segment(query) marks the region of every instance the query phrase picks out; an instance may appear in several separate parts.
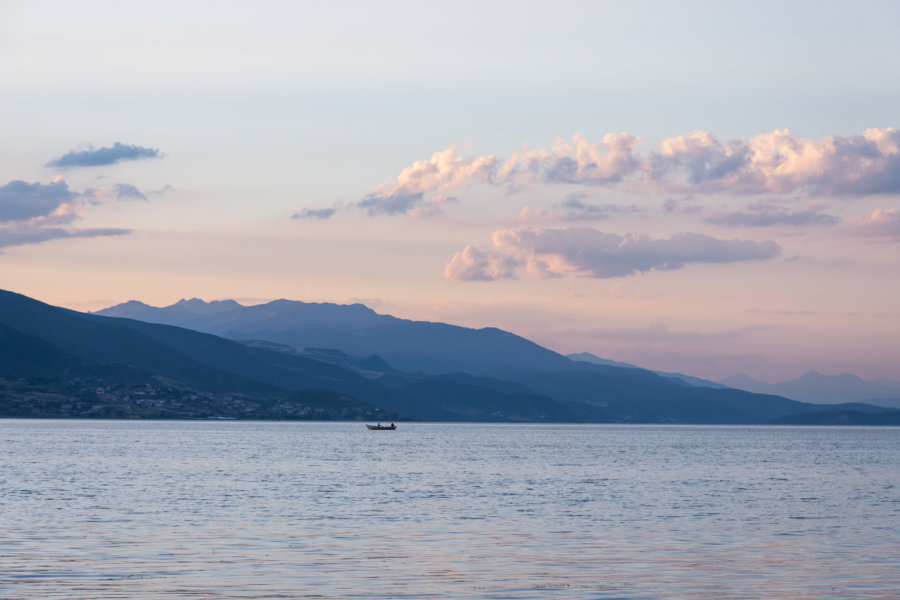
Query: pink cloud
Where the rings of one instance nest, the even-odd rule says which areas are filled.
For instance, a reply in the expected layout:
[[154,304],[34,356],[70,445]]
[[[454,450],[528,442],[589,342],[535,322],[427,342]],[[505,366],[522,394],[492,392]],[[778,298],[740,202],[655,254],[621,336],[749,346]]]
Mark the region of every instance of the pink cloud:
[[446,264],[444,273],[445,279],[460,281],[490,281],[514,277],[515,269],[519,266],[519,260],[514,257],[495,252],[486,251],[477,246],[469,245],[460,252],[453,256],[451,260]]
[[690,135],[664,140],[657,152],[652,152],[648,161],[650,178],[666,189],[695,192],[710,192],[783,193],[803,191],[813,194],[838,195],[894,194],[900,191],[900,131],[870,129],[861,134],[850,136],[831,136],[818,140],[797,137],[786,129],[756,136],[745,141],[735,140],[724,145],[708,133],[699,131]]
[[377,187],[357,204],[372,214],[394,214],[407,213],[421,205],[425,200],[424,195],[429,194],[433,195],[432,202],[439,202],[446,200],[446,194],[454,189],[475,183],[484,183],[489,182],[499,160],[492,156],[465,158],[458,155],[454,146],[446,150],[434,153],[429,160],[419,161],[401,171],[397,178],[396,183]]
[[638,191],[664,191],[686,193],[800,193],[841,196],[900,193],[900,131],[888,128],[867,130],[861,134],[846,136],[831,136],[816,140],[796,136],[787,130],[778,130],[743,140],[720,141],[708,132],[696,131],[689,135],[665,139],[652,149],[640,151],[641,139],[628,133],[607,134],[596,144],[577,134],[570,140],[559,140],[552,148],[514,152],[505,162],[493,155],[461,157],[454,146],[402,170],[395,183],[377,187],[357,204],[372,214],[406,214],[430,202],[440,204],[450,191],[477,184],[506,185],[510,191],[541,185],[569,184],[616,187]]
[[493,247],[489,251],[476,246],[469,246],[450,260],[445,270],[445,277],[452,280],[469,281],[477,280],[488,281],[513,277],[517,267],[523,266],[527,274],[538,277],[553,277],[574,276],[600,278],[622,277],[653,270],[677,270],[689,263],[727,263],[752,260],[766,260],[780,256],[781,249],[776,243],[769,241],[724,240],[697,233],[678,233],[667,239],[653,239],[648,236],[631,234],[624,236],[588,228],[531,228],[512,230],[500,230],[493,233]]
[[71,190],[61,177],[57,177],[50,184],[30,183],[22,181],[12,181],[0,188],[0,248],[41,243],[57,239],[117,236],[129,233],[130,229],[116,228],[95,228],[85,229],[68,227],[83,216],[86,205],[100,204],[112,197],[120,199],[147,199],[136,187],[128,184],[118,184],[110,190],[98,189],[89,189],[81,193]]
[[533,150],[519,154],[515,152],[498,172],[494,182],[508,184],[516,188],[524,183],[575,183],[593,185],[603,185],[622,182],[641,168],[641,159],[633,152],[641,140],[637,137],[626,133],[605,135],[600,143],[592,143],[579,134],[574,135],[572,141],[559,139],[551,150]]

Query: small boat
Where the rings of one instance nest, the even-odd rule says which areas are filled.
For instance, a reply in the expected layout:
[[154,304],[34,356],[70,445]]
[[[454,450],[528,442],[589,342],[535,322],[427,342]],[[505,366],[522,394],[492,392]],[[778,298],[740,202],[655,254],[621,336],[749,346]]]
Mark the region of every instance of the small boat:
[[376,425],[366,424],[367,430],[396,430],[396,426],[393,422],[389,425],[382,425],[379,423]]

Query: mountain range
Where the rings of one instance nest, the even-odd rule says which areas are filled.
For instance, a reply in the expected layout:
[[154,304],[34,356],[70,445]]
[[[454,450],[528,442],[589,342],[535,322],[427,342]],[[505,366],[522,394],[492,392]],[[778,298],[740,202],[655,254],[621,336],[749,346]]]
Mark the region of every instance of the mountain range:
[[263,340],[292,347],[337,348],[350,355],[363,356],[376,354],[400,371],[439,374],[457,371],[486,375],[509,369],[566,370],[576,368],[568,358],[514,334],[494,328],[472,329],[434,322],[413,321],[380,314],[361,304],[344,305],[280,300],[253,306],[243,306],[233,301],[206,302],[191,298],[161,309],[132,301],[99,311],[98,315],[129,318],[154,323],[173,325],[237,340]]
[[[572,360],[521,337],[495,328],[473,329],[441,323],[411,321],[377,313],[362,305],[316,304],[282,300],[256,306],[243,306],[233,301],[211,302],[188,300],[160,309],[133,301],[91,314],[57,308],[9,291],[0,293],[0,416],[60,416],[136,418],[222,418],[498,421],[563,422],[764,423],[821,411],[821,407],[773,395],[751,393],[675,374],[659,374],[637,367]],[[863,414],[866,421],[879,421],[883,409],[866,405],[832,406],[834,410]]]
[[900,408],[900,382],[884,379],[872,381],[867,381],[847,372],[836,376],[822,374],[812,370],[795,379],[778,383],[766,383],[757,381],[746,375],[737,375],[718,381],[723,385],[756,393],[774,394],[800,401],[821,404],[836,404],[850,402],[861,402],[891,408]]

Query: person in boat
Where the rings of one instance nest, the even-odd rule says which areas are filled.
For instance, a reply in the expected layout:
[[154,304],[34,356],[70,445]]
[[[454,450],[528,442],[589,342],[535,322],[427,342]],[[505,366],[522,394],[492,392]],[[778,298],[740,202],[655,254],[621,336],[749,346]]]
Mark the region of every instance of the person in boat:
[[392,422],[390,426],[391,428],[395,428],[395,424]]

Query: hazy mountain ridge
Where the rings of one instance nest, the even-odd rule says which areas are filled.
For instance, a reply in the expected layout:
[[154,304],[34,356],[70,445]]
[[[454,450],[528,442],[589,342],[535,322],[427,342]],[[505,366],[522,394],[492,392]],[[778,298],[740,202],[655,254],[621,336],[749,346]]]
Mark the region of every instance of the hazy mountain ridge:
[[[308,313],[327,314],[326,322],[337,326],[341,312],[349,309],[354,321],[378,321],[375,326],[332,328],[364,346],[382,348],[401,356],[425,353],[424,343],[437,349],[414,362],[442,370],[441,374],[399,369],[379,352],[355,355],[342,349],[308,344],[285,344],[271,338],[243,343],[177,326],[72,311],[50,306],[14,293],[0,291],[0,356],[13,356],[0,380],[0,416],[95,416],[143,418],[200,418],[221,415],[237,418],[411,418],[433,420],[701,423],[765,423],[774,419],[816,411],[821,407],[773,396],[690,385],[684,381],[638,368],[576,362],[513,334],[492,328],[476,330],[439,323],[407,321],[376,313],[362,306],[312,305],[283,300],[250,308],[227,302],[211,307],[195,298],[172,306],[168,317],[186,318],[201,312],[208,323],[243,325],[238,317],[248,308],[254,324],[293,323],[287,315],[305,314],[306,325],[287,332],[288,337],[316,331]],[[476,373],[452,367],[484,358],[498,358]],[[146,304],[126,303],[118,311],[146,311]],[[44,378],[28,379],[37,369]]]
[[[565,357],[518,336],[495,328],[473,329],[441,323],[412,321],[380,314],[360,304],[347,305],[280,300],[250,307],[232,304],[227,311],[213,311],[210,304],[193,298],[162,309],[127,303],[100,312],[112,312],[160,322],[173,321],[218,333],[234,339],[254,339],[283,346],[301,354],[308,348],[336,348],[346,355],[376,357],[401,372],[440,374],[460,372],[524,382],[534,391],[564,403],[578,403],[569,407],[577,413],[603,414],[606,419],[671,420],[705,418],[736,420],[749,417],[727,404],[742,399],[742,395],[724,391],[729,389],[749,391],[769,396],[784,396],[771,390],[748,390],[743,386],[710,381],[679,373],[655,373],[670,385],[648,378],[635,383],[629,370],[645,371],[637,366],[601,358],[589,353],[576,354]],[[632,381],[631,385],[646,386],[686,403],[679,408],[671,405],[661,412],[617,404],[615,411],[609,411],[596,397],[610,394],[626,397],[632,393],[622,385],[622,381]],[[359,369],[345,358],[337,359],[321,355],[317,357],[373,376],[374,372]],[[542,373],[542,381],[556,381],[551,387],[533,379],[533,373]],[[397,385],[408,378],[394,377],[379,380]],[[691,406],[706,403],[712,417]],[[772,418],[781,410],[795,410],[784,407],[771,413]],[[557,372],[578,374],[556,376]],[[581,380],[580,388],[571,382]]]
[[[440,323],[410,321],[376,313],[360,305],[312,304],[282,300],[252,307],[241,307],[227,313],[227,319],[196,319],[193,325],[252,337],[291,352],[304,354],[309,347],[340,348],[339,354],[317,356],[353,368],[346,355],[374,355],[398,370],[375,379],[380,383],[406,393],[427,397],[429,401],[447,406],[447,389],[457,388],[456,404],[462,404],[474,393],[462,391],[470,383],[423,381],[408,373],[414,371],[459,377],[466,373],[524,384],[534,407],[541,405],[540,414],[562,417],[563,413],[549,408],[544,399],[553,399],[568,408],[574,418],[663,422],[739,422],[763,420],[791,412],[803,412],[815,408],[765,397],[753,397],[761,407],[736,410],[732,404],[740,403],[744,395],[736,390],[714,391],[723,385],[680,374],[662,373],[655,375],[633,365],[606,360],[587,353],[565,357],[513,334],[493,328],[477,330]],[[141,312],[127,314],[159,321],[183,319],[184,310],[179,304],[155,309],[138,306]],[[195,311],[205,311],[201,303],[193,303]],[[119,306],[99,312],[123,311]],[[662,397],[668,399],[665,407],[659,404]],[[360,315],[366,316],[360,327]],[[609,403],[599,398],[613,398]]]
[[836,404],[852,402],[864,402],[891,408],[900,408],[900,383],[886,379],[867,381],[849,373],[837,375],[826,375],[812,370],[795,379],[778,383],[759,382],[742,373],[719,381],[722,384],[756,393],[774,394],[800,401],[821,404]]
[[312,325],[317,327],[342,326],[363,327],[398,320],[390,315],[381,315],[361,304],[344,305],[328,303],[310,303],[285,300],[276,300],[265,304],[246,306],[231,300],[214,301],[208,302],[195,298],[181,301],[166,307],[155,307],[133,300],[93,313],[104,316],[131,318],[147,322],[173,325],[228,337],[236,336],[253,337],[253,332],[261,330],[283,330]]
[[209,312],[202,301],[191,300],[160,308],[129,302],[98,311],[97,315],[125,317],[149,322],[175,325],[238,340],[263,340],[295,347],[337,348],[350,355],[363,356],[378,354],[395,368],[403,371],[436,374],[460,371],[478,374],[490,374],[498,370],[514,368],[575,369],[573,361],[520,336],[495,328],[472,329],[444,323],[408,320],[380,314],[361,304],[346,305],[279,300],[255,306],[239,306],[223,311]]

